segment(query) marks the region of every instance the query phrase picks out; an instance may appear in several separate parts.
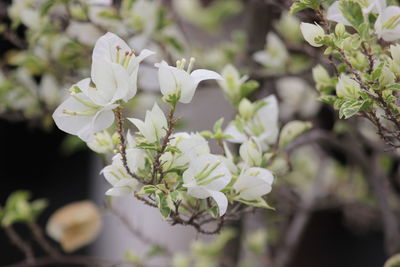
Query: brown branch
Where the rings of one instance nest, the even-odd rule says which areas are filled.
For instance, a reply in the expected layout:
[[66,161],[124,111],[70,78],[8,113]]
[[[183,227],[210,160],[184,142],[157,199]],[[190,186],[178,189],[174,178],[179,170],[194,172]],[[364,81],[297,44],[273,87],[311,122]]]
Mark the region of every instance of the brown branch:
[[60,257],[61,255],[56,249],[51,246],[45,237],[41,228],[37,224],[36,222],[32,222],[28,224],[28,226],[32,233],[35,240],[42,248],[48,255],[54,258]]
[[30,264],[34,263],[34,254],[32,249],[30,245],[23,240],[14,229],[11,225],[10,226],[4,227],[5,232],[8,237],[11,241],[18,249],[24,253],[26,259],[26,263]]

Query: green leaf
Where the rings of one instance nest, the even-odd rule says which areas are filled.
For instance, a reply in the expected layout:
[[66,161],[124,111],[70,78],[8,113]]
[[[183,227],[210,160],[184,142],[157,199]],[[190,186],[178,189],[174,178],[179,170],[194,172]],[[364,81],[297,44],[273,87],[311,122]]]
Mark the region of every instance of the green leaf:
[[223,132],[222,131],[222,126],[224,119],[225,118],[220,118],[220,119],[216,121],[213,127],[214,134],[215,133]]
[[387,90],[398,91],[400,91],[400,84],[393,84],[389,86],[385,89]]
[[347,119],[358,113],[362,108],[365,102],[366,101],[360,100],[346,100],[341,106],[339,110],[339,117]]
[[158,188],[156,186],[152,185],[146,185],[142,187],[136,194],[140,195],[147,194],[154,194]]
[[328,104],[333,105],[337,98],[336,96],[330,95],[323,95],[319,97],[318,100],[324,103]]
[[396,254],[392,256],[385,262],[384,267],[400,267],[400,253],[399,253],[397,254]]
[[346,0],[344,1],[340,1],[339,4],[339,8],[341,11],[343,15],[350,23],[354,28],[358,30],[359,29],[361,24],[363,24],[364,20],[362,9],[360,5],[356,2],[351,0]]
[[255,200],[246,200],[241,198],[237,199],[234,199],[247,205],[248,205],[261,208],[270,209],[274,210],[276,209],[272,207],[268,204],[266,202],[263,198],[259,197],[261,198],[259,198]]
[[308,122],[298,121],[292,121],[288,123],[282,128],[279,140],[279,148],[283,148],[292,141],[300,135],[312,128],[312,123]]
[[210,208],[208,210],[210,214],[213,218],[218,218],[219,216],[218,207],[219,206],[215,205]]
[[305,4],[301,2],[296,2],[294,3],[293,3],[290,9],[290,13],[293,14],[297,13],[309,7]]
[[171,211],[174,207],[171,197],[169,194],[166,194],[161,191],[158,191],[156,194],[156,199],[157,205],[163,218],[163,219],[167,219],[170,215]]
[[251,93],[255,90],[260,86],[258,81],[253,80],[249,80],[241,85],[240,90],[241,98],[245,97]]

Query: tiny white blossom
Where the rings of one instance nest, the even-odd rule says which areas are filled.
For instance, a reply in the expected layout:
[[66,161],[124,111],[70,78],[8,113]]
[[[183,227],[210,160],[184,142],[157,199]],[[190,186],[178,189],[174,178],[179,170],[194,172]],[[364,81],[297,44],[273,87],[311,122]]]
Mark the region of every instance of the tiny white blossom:
[[300,26],[301,31],[305,40],[311,45],[315,47],[320,47],[323,45],[321,44],[316,42],[316,38],[321,37],[322,37],[326,34],[325,33],[322,27],[319,25],[315,23],[316,24],[306,23],[302,22]]
[[194,58],[191,58],[187,70],[184,70],[186,63],[185,59],[183,59],[177,63],[177,67],[170,66],[164,61],[155,65],[159,68],[158,72],[158,76],[160,87],[161,93],[166,97],[175,96],[182,103],[190,103],[194,95],[196,89],[199,83],[204,80],[214,79],[217,80],[222,80],[222,77],[217,73],[213,71],[202,69],[198,69],[192,72],[192,68],[194,63]]
[[97,153],[103,154],[108,152],[112,152],[114,148],[114,142],[112,136],[107,132],[109,131],[103,131],[95,134],[95,137],[89,142],[87,144],[90,149]]
[[239,98],[240,98],[241,94],[240,90],[242,85],[249,77],[245,75],[241,77],[239,72],[238,71],[233,65],[229,64],[222,69],[222,70],[221,74],[223,78],[223,80],[218,81],[219,86],[223,89],[224,93],[228,96],[230,100],[234,101]]
[[217,156],[209,154],[204,154],[190,161],[189,167],[183,174],[184,187],[188,188],[188,195],[196,198],[203,199],[210,197],[212,197],[216,203],[219,209],[219,215],[221,216],[225,214],[228,205],[228,201],[225,195],[220,191],[228,185],[232,178],[229,170],[221,160]]
[[243,199],[251,201],[251,200],[255,200],[266,194],[267,194],[271,191],[274,178],[273,174],[269,171],[265,169],[253,167],[246,170],[240,175],[238,179],[233,186],[233,187],[239,195],[238,196]]
[[146,140],[151,143],[159,141],[166,134],[166,130],[168,125],[167,120],[163,112],[156,103],[155,103],[151,111],[146,111],[146,115],[144,121],[134,118],[127,118],[135,125]]

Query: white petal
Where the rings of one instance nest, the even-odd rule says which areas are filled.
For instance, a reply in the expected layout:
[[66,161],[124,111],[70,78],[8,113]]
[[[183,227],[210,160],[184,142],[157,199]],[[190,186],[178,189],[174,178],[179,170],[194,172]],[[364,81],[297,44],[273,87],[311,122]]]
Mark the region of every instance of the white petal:
[[273,174],[269,171],[265,169],[261,168],[249,168],[242,174],[233,186],[236,191],[240,192],[240,197],[247,200],[254,200],[264,195],[270,193],[272,184],[274,178]]
[[169,68],[168,64],[164,61],[162,61],[158,66],[159,70],[158,71],[158,78],[161,92],[164,96],[172,94],[177,92],[177,82],[173,72],[173,69]]
[[204,69],[199,69],[195,70],[190,74],[194,79],[197,84],[204,80],[214,79],[217,80],[223,80],[222,76],[216,72]]
[[119,182],[119,178],[118,180],[111,172],[115,172],[115,169],[113,165],[109,165],[107,166],[101,170],[100,174],[104,175],[105,179],[112,185],[114,186],[115,185]]
[[335,1],[328,9],[327,14],[327,19],[332,21],[339,22],[343,23],[344,25],[351,26],[350,22],[345,18],[339,8],[339,1]]
[[109,32],[104,35],[98,39],[93,50],[92,59],[92,61],[99,60],[106,60],[110,62],[116,62],[116,56],[117,46],[121,48],[122,55],[125,51],[131,51],[130,47],[120,38],[116,35],[112,33]]
[[229,124],[225,130],[224,133],[224,135],[229,135],[232,137],[228,139],[226,140],[233,143],[243,143],[247,140],[247,136],[243,133],[238,130],[234,124]]
[[113,67],[112,67],[111,63],[106,61],[102,59],[92,61],[91,73],[91,77],[96,86],[97,91],[96,92],[99,96],[99,102],[96,102],[96,104],[104,106],[110,103],[113,98],[115,93],[117,89],[117,84],[115,79]]
[[[77,111],[87,110],[88,108],[76,100],[72,97],[70,97],[62,103],[53,113],[53,118],[58,128],[63,131],[73,135],[77,135],[80,130],[90,124],[92,120],[93,116],[75,116],[66,114],[62,111],[66,110],[78,112]],[[81,93],[80,97],[84,97]]]
[[209,193],[216,203],[219,209],[219,216],[221,216],[225,214],[228,206],[228,202],[227,198],[222,192],[209,190]]
[[146,137],[147,133],[145,125],[145,123],[141,120],[134,118],[128,118],[128,120],[134,124],[142,135]]
[[132,192],[129,188],[123,187],[120,187],[116,188],[112,188],[108,190],[107,190],[105,194],[109,196],[117,196],[117,197],[121,196],[125,196],[131,194]]

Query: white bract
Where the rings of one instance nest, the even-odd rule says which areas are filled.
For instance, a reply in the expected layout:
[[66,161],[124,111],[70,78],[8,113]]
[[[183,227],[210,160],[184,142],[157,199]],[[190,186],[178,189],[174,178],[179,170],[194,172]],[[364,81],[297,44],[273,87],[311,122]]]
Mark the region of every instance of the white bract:
[[112,136],[107,132],[109,131],[103,131],[95,134],[95,137],[89,142],[87,144],[90,149],[97,153],[103,154],[108,152],[112,152],[114,148],[114,142]]
[[224,215],[228,205],[228,201],[225,195],[220,191],[227,186],[231,179],[231,174],[229,170],[217,155],[205,154],[191,160],[190,161],[189,167],[183,174],[184,187],[186,187],[188,191],[188,195],[195,198],[204,199],[210,197],[212,197],[218,206],[220,216]]
[[53,114],[53,118],[57,126],[62,130],[68,133],[79,136],[83,141],[90,141],[94,134],[107,128],[113,123],[114,119],[113,109],[119,106],[118,101],[122,100],[127,101],[136,95],[137,87],[137,75],[139,64],[142,60],[154,52],[147,50],[143,50],[141,54],[136,57],[133,52],[122,39],[111,33],[107,33],[97,41],[93,51],[92,60],[91,78],[84,79],[72,87],[70,91],[71,96],[58,107]]
[[241,87],[244,82],[249,78],[247,75],[240,77],[240,73],[238,71],[233,65],[229,64],[223,68],[223,69],[221,73],[223,78],[222,80],[218,81],[219,86],[223,89],[224,93],[228,96],[229,99],[233,101],[239,98],[240,98],[241,92]]
[[217,80],[222,80],[222,77],[217,73],[213,71],[203,69],[199,69],[192,72],[194,62],[194,58],[191,58],[188,66],[187,70],[184,70],[186,63],[185,58],[177,62],[177,67],[170,66],[164,61],[155,65],[159,68],[158,72],[158,76],[160,87],[161,92],[166,99],[171,98],[171,97],[182,103],[190,103],[194,95],[196,89],[199,83],[204,80],[214,79]]
[[376,33],[378,36],[386,41],[394,41],[400,39],[400,7],[396,6],[389,6],[383,10],[379,15],[375,23],[375,29]]
[[305,40],[311,45],[315,47],[319,47],[323,46],[315,40],[318,38],[324,37],[325,33],[322,27],[319,25],[315,23],[316,24],[306,23],[302,22],[300,26],[301,31]]
[[359,94],[361,90],[360,85],[354,80],[348,76],[344,74],[341,74],[341,75],[336,86],[336,93],[338,97],[353,99],[359,98]]
[[229,124],[227,128],[225,129],[224,134],[232,136],[227,140],[234,143],[244,143],[248,139],[246,135],[255,137],[258,141],[263,151],[267,149],[269,144],[272,144],[276,142],[279,134],[278,115],[279,111],[276,97],[272,94],[271,96],[264,98],[265,105],[258,109],[250,119],[245,121],[243,129],[240,128],[234,123]]
[[161,138],[165,136],[168,125],[167,120],[163,112],[156,103],[155,103],[151,111],[146,111],[146,115],[144,121],[134,118],[127,118],[135,125],[146,140],[151,143],[158,142]]
[[275,33],[271,32],[266,35],[266,44],[265,49],[261,51],[257,51],[257,52],[253,54],[253,59],[257,62],[269,69],[282,69],[286,63],[289,58],[289,55],[284,43],[283,43]]
[[[139,182],[128,174],[126,170],[123,165],[122,158],[121,154],[118,154],[113,157],[112,164],[104,168],[101,172],[105,178],[113,187],[106,191],[106,195],[113,196],[121,196],[128,195],[134,192]],[[131,148],[126,150],[128,168],[133,172],[136,172],[139,168],[143,168],[144,164],[144,154],[143,150]]]
[[165,170],[175,167],[181,167],[187,165],[191,159],[197,157],[201,155],[210,153],[210,149],[206,140],[202,136],[197,133],[193,134],[189,134],[185,132],[177,133],[172,135],[172,139],[168,145],[177,147],[181,151],[176,153],[168,152],[164,153],[161,157],[161,161],[166,163],[163,166]]
[[238,179],[233,186],[237,193],[238,193],[238,197],[247,200],[251,201],[252,200],[256,200],[262,196],[269,193],[271,191],[274,178],[273,174],[269,171],[265,169],[261,168],[257,168],[253,167],[246,170],[240,175]]

